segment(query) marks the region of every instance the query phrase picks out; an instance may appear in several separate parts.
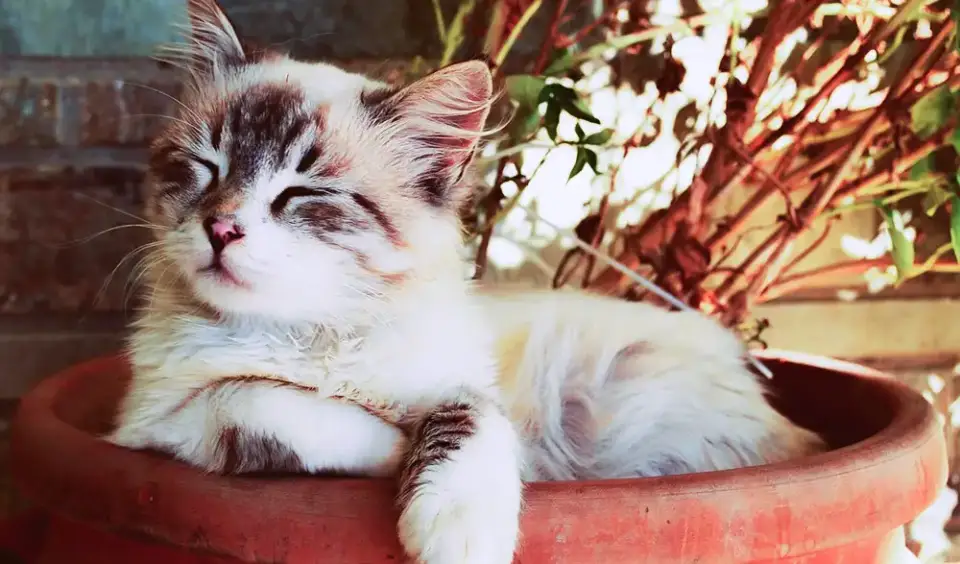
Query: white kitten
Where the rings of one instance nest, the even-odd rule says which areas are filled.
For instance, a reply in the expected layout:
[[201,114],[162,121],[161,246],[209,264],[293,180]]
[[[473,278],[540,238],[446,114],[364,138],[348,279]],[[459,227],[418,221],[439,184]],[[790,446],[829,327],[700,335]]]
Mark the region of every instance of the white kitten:
[[159,449],[213,473],[288,470],[400,476],[400,540],[409,554],[424,564],[508,564],[516,547],[522,480],[662,475],[773,462],[819,449],[819,439],[778,415],[765,402],[759,382],[744,368],[742,347],[730,333],[696,314],[672,314],[647,306],[567,293],[474,294],[462,277],[457,209],[470,193],[461,179],[482,133],[492,97],[491,75],[483,62],[468,62],[444,68],[399,91],[325,64],[301,62],[243,45],[214,0],[190,0],[192,42],[181,54],[192,79],[180,113],[152,148],[148,215],[161,231],[146,272],[150,291],[129,343],[135,377],[109,440],[126,447]]

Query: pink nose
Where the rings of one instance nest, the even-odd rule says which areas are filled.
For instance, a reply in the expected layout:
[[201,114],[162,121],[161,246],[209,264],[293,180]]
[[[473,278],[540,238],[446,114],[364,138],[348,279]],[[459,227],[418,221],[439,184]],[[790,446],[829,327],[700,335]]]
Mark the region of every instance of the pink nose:
[[211,245],[215,253],[219,253],[229,244],[242,238],[244,234],[235,222],[226,218],[216,218],[210,217],[205,220],[203,225]]

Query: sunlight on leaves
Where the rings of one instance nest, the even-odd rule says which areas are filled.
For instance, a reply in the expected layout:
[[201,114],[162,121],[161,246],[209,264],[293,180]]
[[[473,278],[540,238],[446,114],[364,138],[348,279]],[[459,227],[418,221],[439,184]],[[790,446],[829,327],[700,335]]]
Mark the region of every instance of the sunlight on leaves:
[[960,263],[960,198],[955,193],[952,197],[951,206],[952,206],[950,218],[950,238],[952,247],[956,260]]
[[893,209],[877,200],[876,204],[885,218],[887,228],[891,244],[891,254],[895,265],[897,269],[898,281],[902,281],[911,275],[914,269],[915,252],[913,242],[905,233],[906,226],[903,215],[899,210]]

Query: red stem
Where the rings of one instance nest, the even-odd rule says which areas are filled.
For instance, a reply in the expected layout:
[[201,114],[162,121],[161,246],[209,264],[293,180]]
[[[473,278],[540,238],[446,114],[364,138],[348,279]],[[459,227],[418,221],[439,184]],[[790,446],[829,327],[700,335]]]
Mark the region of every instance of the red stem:
[[533,74],[538,75],[542,73],[546,68],[549,62],[549,58],[553,50],[559,43],[558,33],[560,24],[569,0],[558,0],[556,9],[552,18],[548,35],[544,40],[533,70]]
[[[756,303],[765,303],[786,295],[811,286],[812,282],[839,276],[846,276],[865,273],[872,268],[879,268],[884,269],[894,265],[891,257],[887,256],[874,259],[859,259],[840,262],[809,270],[789,276],[785,276],[775,283],[771,285],[756,299]],[[956,266],[957,262],[949,257],[935,261],[934,266]],[[923,267],[925,263],[915,263],[916,267]]]

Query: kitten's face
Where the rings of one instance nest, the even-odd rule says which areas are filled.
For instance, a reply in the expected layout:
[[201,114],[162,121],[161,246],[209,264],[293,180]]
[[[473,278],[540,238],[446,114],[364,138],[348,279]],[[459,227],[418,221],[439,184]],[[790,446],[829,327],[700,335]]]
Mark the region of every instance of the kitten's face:
[[[196,297],[220,312],[266,316],[291,321],[336,322],[370,310],[393,290],[421,277],[458,275],[456,208],[463,194],[456,188],[486,117],[491,91],[489,72],[481,62],[450,66],[398,92],[328,65],[297,62],[278,54],[253,54],[243,49],[227,19],[212,0],[189,1],[194,40],[187,53],[194,86],[176,120],[154,146],[150,165],[153,188],[147,207],[151,219],[165,227],[160,254],[172,280],[181,279]],[[157,283],[164,284],[162,265]]]

